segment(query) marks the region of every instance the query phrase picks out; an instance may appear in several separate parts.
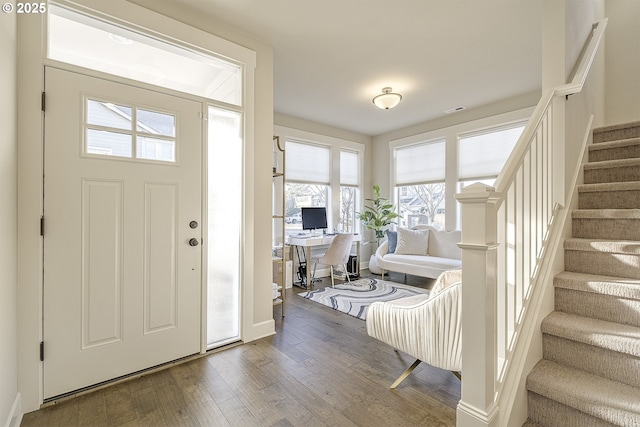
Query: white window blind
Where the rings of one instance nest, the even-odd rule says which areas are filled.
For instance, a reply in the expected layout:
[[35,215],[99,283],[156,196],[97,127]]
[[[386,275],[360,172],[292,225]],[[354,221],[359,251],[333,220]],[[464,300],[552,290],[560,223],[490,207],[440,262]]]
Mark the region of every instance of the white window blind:
[[469,134],[459,137],[459,180],[465,180],[483,178],[496,177],[500,172],[524,129],[525,124],[520,124],[516,126],[496,128],[487,132]]
[[431,142],[397,148],[395,151],[395,185],[400,186],[445,181],[445,139]]
[[346,151],[340,151],[340,184],[344,186],[358,186],[358,155],[356,152]]
[[330,149],[328,147],[286,140],[286,181],[322,184],[328,185],[330,182]]

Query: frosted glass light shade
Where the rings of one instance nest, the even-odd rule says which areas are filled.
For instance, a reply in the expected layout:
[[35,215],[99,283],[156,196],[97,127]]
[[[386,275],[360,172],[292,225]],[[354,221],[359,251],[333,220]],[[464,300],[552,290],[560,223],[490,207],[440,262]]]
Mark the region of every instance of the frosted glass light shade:
[[378,108],[382,109],[387,110],[396,106],[402,100],[402,96],[397,93],[392,93],[392,87],[386,87],[382,89],[383,93],[374,97],[372,101]]

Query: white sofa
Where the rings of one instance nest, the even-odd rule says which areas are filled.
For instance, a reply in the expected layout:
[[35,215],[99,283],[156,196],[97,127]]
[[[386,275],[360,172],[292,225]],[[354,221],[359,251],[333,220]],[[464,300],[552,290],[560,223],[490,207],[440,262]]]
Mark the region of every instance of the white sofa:
[[382,271],[382,279],[384,279],[385,270],[420,276],[430,278],[438,278],[440,274],[446,271],[461,268],[461,250],[457,245],[461,240],[461,231],[451,231],[439,230],[431,226],[423,225],[419,225],[412,228],[416,230],[428,230],[428,246],[426,255],[409,255],[392,253],[388,253],[389,249],[389,244],[388,240],[384,241],[378,248],[376,252],[376,261],[379,267]]

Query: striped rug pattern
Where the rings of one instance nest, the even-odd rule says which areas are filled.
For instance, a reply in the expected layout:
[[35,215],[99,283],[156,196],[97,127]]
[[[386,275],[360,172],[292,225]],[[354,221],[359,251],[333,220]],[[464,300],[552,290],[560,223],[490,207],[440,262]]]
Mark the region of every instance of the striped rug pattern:
[[300,296],[366,321],[366,316],[367,310],[370,304],[377,301],[390,301],[406,297],[422,294],[429,294],[428,290],[398,283],[380,280],[373,278],[363,278],[347,283],[336,285],[335,288],[329,287],[319,289],[301,293]]

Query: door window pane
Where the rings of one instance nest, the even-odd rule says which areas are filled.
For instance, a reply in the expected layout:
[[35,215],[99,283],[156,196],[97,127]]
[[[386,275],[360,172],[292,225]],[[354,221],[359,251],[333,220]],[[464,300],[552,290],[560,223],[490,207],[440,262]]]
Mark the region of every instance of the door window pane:
[[87,99],[85,104],[86,130],[84,148],[86,154],[169,162],[176,162],[176,118],[175,114],[148,110],[130,106],[119,105],[105,100]]
[[139,132],[146,132],[169,137],[175,137],[176,131],[176,119],[174,115],[141,109],[137,109],[137,123]]
[[132,112],[133,111],[131,107],[89,99],[87,102],[87,124],[118,129],[123,129],[130,130],[131,128]]
[[207,172],[208,192],[207,209],[208,227],[205,239],[209,242],[207,246],[207,342],[208,348],[217,347],[240,339],[240,279],[242,199],[242,160],[243,146],[241,113],[209,107],[208,116],[208,159]]
[[136,146],[137,148],[137,158],[152,160],[174,162],[175,160],[175,140],[166,140],[147,137],[138,137]]
[[109,156],[132,158],[132,136],[128,134],[91,129],[87,129],[86,138],[86,152],[89,154],[93,154]]

